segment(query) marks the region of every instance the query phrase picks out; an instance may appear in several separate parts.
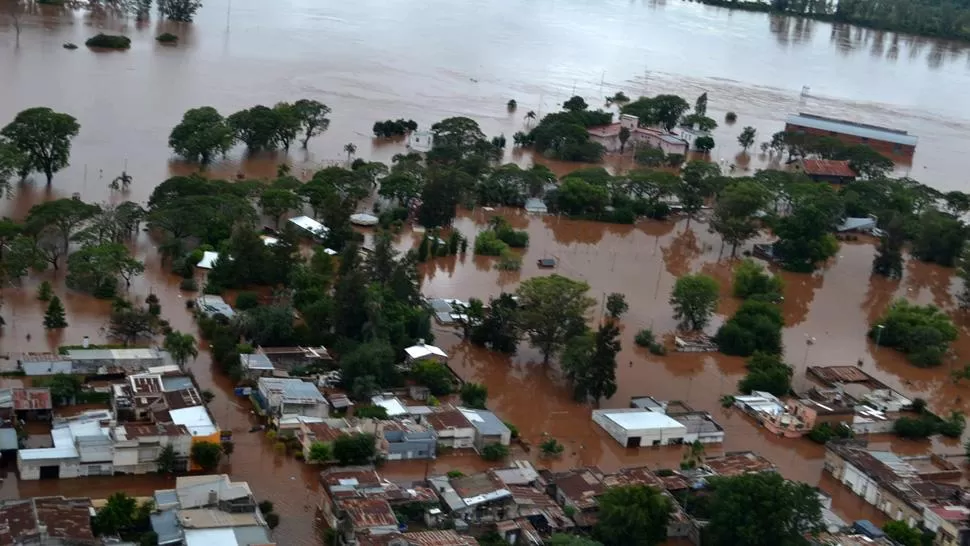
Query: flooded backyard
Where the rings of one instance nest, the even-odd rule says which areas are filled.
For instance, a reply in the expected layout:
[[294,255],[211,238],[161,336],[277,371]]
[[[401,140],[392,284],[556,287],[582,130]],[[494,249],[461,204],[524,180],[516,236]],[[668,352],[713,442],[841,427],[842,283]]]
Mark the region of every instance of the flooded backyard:
[[[43,105],[75,115],[83,128],[73,147],[72,166],[56,175],[51,189],[36,181],[17,188],[11,198],[0,202],[0,215],[22,218],[34,203],[78,193],[91,202],[145,201],[154,186],[169,176],[193,170],[169,156],[167,134],[187,108],[212,104],[225,114],[244,107],[309,97],[333,107],[331,128],[304,152],[243,158],[239,148],[212,169],[214,176],[273,176],[280,161],[292,162],[295,173],[341,157],[344,143],[357,143],[359,157],[386,161],[404,145],[372,141],[369,128],[378,119],[411,117],[423,126],[455,114],[476,118],[488,135],[521,131],[526,110],[546,113],[574,93],[590,99],[622,90],[630,96],[671,92],[691,97],[707,90],[715,119],[733,109],[739,123],[717,129],[714,159],[735,162],[737,132],[747,124],[759,129],[759,142],[781,128],[788,113],[807,111],[894,126],[921,137],[909,174],[936,188],[966,190],[970,120],[962,107],[970,78],[970,53],[958,45],[823,23],[724,10],[677,1],[531,2],[516,0],[390,4],[373,0],[327,5],[299,1],[269,4],[245,0],[208,0],[193,27],[153,23],[143,26],[45,10],[27,19],[17,48],[8,21],[0,18],[0,122],[29,106]],[[495,272],[490,258],[447,257],[422,266],[423,294],[432,297],[488,299],[540,273],[535,260],[554,256],[559,274],[586,281],[598,302],[609,292],[624,292],[631,308],[623,319],[616,394],[604,407],[625,407],[636,394],[681,401],[712,413],[726,430],[725,451],[755,450],[777,464],[785,476],[819,485],[833,495],[836,511],[848,519],[882,519],[822,472],[823,447],[807,441],[775,438],[736,411],[721,408],[719,397],[732,393],[744,370],[743,360],[714,353],[654,356],[632,344],[639,328],[670,333],[676,325],[667,300],[677,276],[700,270],[719,279],[724,297],[718,314],[729,315],[738,304],[729,297],[733,262],[704,222],[641,222],[634,226],[608,225],[502,211],[515,227],[530,232],[521,272]],[[950,381],[950,371],[970,361],[968,320],[954,309],[951,296],[959,287],[952,271],[909,260],[901,282],[870,277],[872,243],[846,242],[827,268],[814,275],[785,274],[786,360],[795,367],[795,390],[807,387],[806,366],[855,364],[904,394],[926,398],[932,410],[970,409],[970,387]],[[574,403],[554,364],[544,366],[537,352],[524,344],[511,359],[465,343],[451,330],[438,328],[436,343],[448,351],[457,374],[489,387],[489,406],[534,445],[549,435],[567,445],[562,459],[536,462],[558,468],[593,463],[608,471],[631,465],[678,466],[682,454],[679,448],[627,450],[591,424],[589,406]],[[255,421],[247,401],[233,397],[231,382],[213,369],[206,350],[190,365],[202,387],[218,393],[210,408],[220,425],[233,431],[236,450],[223,469],[275,503],[283,523],[274,533],[280,544],[315,544],[316,468],[274,453],[262,435],[247,432]],[[63,270],[30,277],[21,287],[3,289],[1,355],[50,350],[60,345],[104,340],[109,304],[65,289]],[[891,349],[876,349],[864,338],[868,326],[897,296],[939,305],[949,310],[961,332],[953,357],[936,369],[916,369]],[[10,498],[49,494],[105,496],[120,489],[139,496],[175,484],[173,479],[146,476],[19,483],[9,463],[0,496]],[[175,277],[162,270],[155,242],[142,232],[131,249],[148,267],[129,289],[136,300],[158,293],[165,316],[178,331],[197,332]],[[412,480],[454,468],[472,472],[485,466],[473,455],[386,465],[381,471],[392,480]],[[133,38],[132,50],[121,54],[63,50],[62,42],[81,42],[101,28],[121,29]],[[42,328],[44,306],[34,295],[45,278],[64,301],[70,328],[50,334]],[[963,452],[958,441],[915,442],[872,437],[904,454]],[[493,213],[461,211],[454,227],[471,239]],[[130,195],[109,192],[107,183],[125,168],[135,177]],[[155,45],[154,37],[165,30],[184,37],[176,49]],[[405,232],[397,242],[402,250],[417,245],[420,235]],[[506,159],[530,163],[530,154],[508,151]],[[518,113],[505,112],[509,97],[519,101]],[[799,96],[803,85],[811,86],[808,98]],[[755,153],[750,168],[763,164]]]

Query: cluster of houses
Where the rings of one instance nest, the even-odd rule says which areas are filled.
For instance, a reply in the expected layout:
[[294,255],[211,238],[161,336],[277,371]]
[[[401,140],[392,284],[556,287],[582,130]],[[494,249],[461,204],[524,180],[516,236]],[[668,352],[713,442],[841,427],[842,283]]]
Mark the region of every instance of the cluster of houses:
[[159,452],[170,446],[176,455],[175,471],[191,470],[190,454],[192,445],[197,442],[219,443],[228,439],[228,434],[220,431],[192,377],[173,365],[150,367],[145,372],[133,373],[110,385],[111,409],[88,410],[69,417],[52,418],[51,446],[18,450],[16,457],[20,478],[26,480],[113,475],[117,473],[142,474],[156,471]]
[[848,440],[827,443],[823,468],[856,495],[893,520],[903,521],[912,527],[920,526],[936,534],[933,540],[934,546],[961,546],[970,542],[970,491],[961,486],[962,467],[938,455],[900,456],[891,451],[869,449],[865,442]]
[[[372,467],[334,467],[320,473],[321,492],[319,508],[328,526],[336,532],[338,543],[347,546],[465,546],[479,544],[472,536],[495,532],[508,544],[541,546],[551,534],[588,532],[597,523],[600,497],[610,488],[628,485],[646,485],[658,490],[671,500],[672,511],[667,530],[668,536],[699,544],[701,529],[707,522],[693,513],[690,500],[705,493],[707,480],[712,477],[777,471],[772,463],[753,452],[733,452],[718,458],[705,460],[690,470],[657,470],[644,466],[606,473],[596,467],[586,467],[557,472],[536,469],[527,461],[516,461],[509,466],[467,476],[457,473],[431,477],[404,487],[385,479]],[[818,545],[856,544],[850,541],[832,542],[828,540],[861,536],[855,529],[844,532],[848,527],[827,509],[831,500],[820,493],[828,533],[819,539]],[[421,531],[409,531],[409,527],[420,527]]]
[[844,424],[856,434],[890,433],[899,417],[913,416],[912,401],[855,366],[808,367],[807,374],[817,385],[793,399],[784,401],[769,393],[756,391],[749,395],[735,396],[735,405],[771,432],[787,438],[798,438],[810,432],[816,426],[826,422],[831,425]]
[[[154,503],[154,510],[150,517],[151,529],[156,533],[158,546],[274,546],[269,527],[248,484],[244,482],[234,482],[226,475],[201,475],[176,478],[175,489],[157,490],[151,499]],[[22,545],[26,544],[88,546],[107,544],[129,544],[110,537],[96,537],[92,528],[92,521],[101,502],[85,498],[68,498],[61,496],[53,496],[0,502],[0,545]]]

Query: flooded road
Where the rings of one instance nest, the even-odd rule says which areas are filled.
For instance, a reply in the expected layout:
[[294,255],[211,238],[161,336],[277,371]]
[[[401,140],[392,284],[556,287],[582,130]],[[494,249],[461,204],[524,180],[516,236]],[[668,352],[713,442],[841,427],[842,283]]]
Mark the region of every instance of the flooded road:
[[[0,215],[22,218],[33,203],[78,192],[89,202],[145,201],[155,185],[168,176],[193,169],[171,158],[166,144],[169,131],[187,108],[211,104],[225,114],[244,107],[309,97],[333,107],[331,128],[305,151],[245,158],[239,147],[211,170],[215,176],[272,176],[281,160],[293,163],[296,172],[343,158],[342,145],[355,142],[360,157],[384,161],[405,149],[400,142],[374,142],[369,131],[375,120],[405,117],[425,126],[450,115],[475,117],[489,135],[522,131],[525,111],[549,112],[574,93],[591,99],[621,90],[630,96],[671,92],[693,97],[707,90],[711,115],[720,120],[728,109],[738,113],[738,123],[718,128],[713,158],[734,161],[741,126],[755,125],[761,142],[780,129],[787,114],[801,110],[889,125],[920,136],[911,176],[940,189],[966,189],[970,120],[962,107],[970,79],[970,55],[966,49],[943,42],[672,1],[539,2],[522,0],[452,2],[430,0],[421,6],[365,0],[335,5],[297,1],[277,3],[207,0],[194,25],[120,23],[46,8],[26,19],[18,48],[9,21],[0,18],[0,123],[29,106],[43,105],[75,115],[83,128],[73,147],[71,166],[55,176],[53,188],[28,183],[0,204]],[[496,273],[488,258],[448,257],[422,267],[423,291],[430,296],[488,299],[539,273],[535,259],[556,256],[560,274],[587,281],[596,299],[613,290],[625,293],[632,309],[624,318],[617,393],[604,407],[623,407],[634,394],[681,400],[713,413],[728,433],[724,450],[754,449],[776,463],[786,476],[816,484],[833,494],[836,509],[847,518],[881,519],[821,472],[823,448],[808,441],[777,439],[718,402],[744,373],[743,360],[716,354],[652,356],[631,343],[637,329],[671,332],[675,324],[667,300],[676,276],[698,270],[717,277],[727,297],[733,263],[720,254],[721,243],[701,224],[644,222],[634,227],[515,215],[509,219],[532,238],[520,273]],[[865,370],[906,394],[925,397],[934,409],[970,408],[969,386],[950,382],[949,369],[970,359],[969,322],[955,313],[949,296],[957,287],[951,271],[910,261],[900,282],[869,278],[873,247],[862,243],[846,243],[826,270],[814,276],[785,274],[786,359],[796,368],[795,388],[804,388],[806,366],[865,362]],[[537,352],[526,346],[512,359],[465,344],[450,332],[438,331],[438,342],[453,355],[452,364],[462,377],[488,385],[491,407],[535,445],[547,434],[567,445],[562,459],[536,463],[557,468],[594,463],[608,470],[635,464],[678,466],[680,449],[625,450],[590,423],[590,407],[574,403],[554,366],[543,366]],[[259,498],[274,500],[283,522],[274,534],[281,544],[317,544],[313,515],[317,491],[316,468],[274,453],[262,435],[248,433],[253,418],[203,352],[191,366],[201,386],[218,393],[210,408],[221,426],[233,429],[236,448],[224,471],[251,483]],[[108,304],[64,289],[64,271],[34,276],[18,289],[3,289],[1,354],[48,350],[89,337],[96,343],[103,340]],[[874,350],[864,337],[868,323],[900,295],[941,305],[952,313],[961,330],[955,359],[934,370],[916,369],[890,349]],[[60,493],[105,496],[120,489],[143,496],[174,481],[150,476],[20,483],[9,472],[0,489],[2,498]],[[178,287],[179,279],[161,271],[154,243],[142,232],[132,248],[149,268],[129,289],[136,299],[159,293],[164,315],[178,331],[197,332]],[[477,456],[456,456],[427,463],[388,464],[382,471],[392,479],[409,480],[453,468],[469,472],[483,468]],[[44,305],[35,298],[37,284],[51,279],[67,310],[69,329],[49,335],[41,327]],[[130,52],[106,53],[62,50],[62,42],[81,42],[101,29],[122,30],[134,40]],[[957,441],[905,442],[885,438],[892,448],[908,454],[963,451]],[[478,212],[463,213],[455,226],[471,238],[487,219]],[[110,193],[107,184],[125,167],[135,180],[130,194]],[[168,30],[183,37],[178,47],[158,46],[153,37]],[[508,151],[506,159],[528,163],[530,154]],[[730,315],[737,303],[726,297],[718,312]],[[505,111],[508,98],[518,100],[518,113]],[[418,239],[405,233],[399,244],[408,248]],[[799,96],[803,85],[811,86],[808,98]]]

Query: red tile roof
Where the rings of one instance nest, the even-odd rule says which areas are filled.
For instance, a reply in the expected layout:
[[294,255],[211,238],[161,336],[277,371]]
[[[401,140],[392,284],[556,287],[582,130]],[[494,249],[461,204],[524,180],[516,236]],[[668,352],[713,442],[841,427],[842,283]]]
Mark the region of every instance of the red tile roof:
[[441,411],[429,414],[425,418],[426,422],[435,430],[445,430],[451,428],[471,428],[472,424],[463,413],[456,409]]
[[13,406],[15,410],[47,410],[52,409],[52,400],[49,388],[13,388],[11,393],[13,402]]
[[843,161],[819,159],[802,159],[802,165],[803,171],[808,175],[840,177],[853,178],[857,176],[850,166],[848,161]]

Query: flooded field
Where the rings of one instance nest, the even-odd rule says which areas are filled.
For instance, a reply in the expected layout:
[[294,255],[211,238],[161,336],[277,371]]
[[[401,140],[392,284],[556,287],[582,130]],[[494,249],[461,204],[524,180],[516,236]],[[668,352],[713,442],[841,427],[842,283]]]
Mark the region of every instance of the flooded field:
[[[333,107],[331,128],[305,151],[245,158],[240,148],[212,169],[213,176],[272,176],[279,162],[290,161],[296,173],[342,157],[343,144],[354,141],[362,158],[385,161],[405,149],[401,142],[374,142],[369,129],[376,119],[411,117],[424,126],[451,115],[475,117],[489,135],[521,131],[527,110],[546,113],[574,93],[591,99],[621,90],[630,95],[672,92],[692,97],[707,90],[713,117],[737,111],[739,123],[718,128],[713,159],[735,161],[737,133],[744,124],[757,127],[760,141],[781,128],[787,114],[802,110],[903,128],[921,137],[913,165],[902,170],[934,187],[965,190],[970,123],[962,106],[970,78],[970,53],[958,45],[842,26],[659,0],[549,3],[506,0],[458,3],[430,0],[421,7],[368,0],[346,3],[282,2],[208,0],[194,25],[120,22],[44,8],[26,19],[18,48],[9,21],[0,17],[0,123],[29,106],[44,105],[77,116],[82,128],[73,148],[71,167],[56,175],[51,189],[36,181],[17,188],[10,200],[0,201],[0,215],[22,218],[33,203],[78,193],[89,202],[145,201],[156,183],[192,168],[172,159],[166,146],[168,132],[187,108],[212,104],[225,114],[246,106],[310,97]],[[716,354],[654,356],[634,346],[632,337],[641,327],[669,333],[675,324],[667,301],[676,276],[699,270],[718,278],[725,296],[718,313],[728,316],[737,304],[729,296],[732,262],[703,222],[605,225],[505,211],[513,226],[529,231],[531,243],[519,273],[496,272],[490,258],[448,257],[422,266],[423,291],[427,296],[488,299],[539,273],[535,259],[555,256],[560,274],[589,282],[594,299],[613,291],[625,293],[632,309],[624,318],[617,393],[604,407],[623,407],[634,394],[681,400],[712,413],[728,432],[724,450],[756,450],[777,464],[786,476],[819,485],[833,495],[837,511],[847,518],[882,519],[821,471],[823,448],[806,440],[780,440],[718,403],[744,373],[743,360]],[[796,368],[795,389],[804,388],[806,366],[864,363],[864,370],[907,395],[925,397],[933,409],[970,409],[970,388],[950,381],[949,370],[970,360],[968,320],[953,309],[951,294],[958,286],[951,270],[909,261],[902,281],[869,278],[874,247],[863,241],[843,244],[837,257],[818,275],[785,274],[786,360]],[[589,406],[573,403],[554,363],[544,367],[538,354],[526,345],[511,359],[464,343],[451,330],[439,329],[437,342],[452,354],[451,364],[462,377],[488,386],[491,407],[534,444],[549,434],[567,445],[562,459],[537,465],[598,464],[608,471],[631,465],[677,466],[682,454],[677,448],[626,450],[592,425]],[[235,478],[249,481],[258,497],[273,500],[283,520],[275,535],[280,544],[315,544],[316,469],[275,453],[262,435],[247,432],[255,420],[246,401],[234,399],[229,380],[214,371],[205,350],[191,365],[201,386],[218,393],[210,408],[222,427],[232,429],[237,449],[223,468]],[[2,289],[4,327],[0,340],[0,355],[47,350],[88,337],[103,341],[109,304],[64,288],[64,270],[35,276],[19,287]],[[961,331],[953,359],[933,370],[915,369],[891,349],[876,349],[864,338],[867,327],[896,296],[939,305],[950,311]],[[0,493],[5,498],[50,494],[105,496],[120,489],[142,496],[175,482],[148,476],[19,483],[9,463]],[[161,269],[155,242],[142,232],[131,248],[148,268],[129,288],[134,299],[158,293],[165,316],[176,330],[197,332],[175,278]],[[408,481],[456,467],[467,472],[485,467],[477,456],[450,456],[431,462],[391,463],[382,470],[389,478]],[[79,42],[103,28],[123,31],[134,39],[132,49],[122,54],[63,50],[62,42]],[[50,280],[66,306],[69,329],[48,334],[42,327],[43,305],[34,295],[42,280]],[[962,453],[958,441],[910,442],[875,437],[901,453]],[[455,227],[471,238],[491,213],[463,211]],[[106,186],[124,168],[135,177],[130,194],[111,193]],[[154,44],[155,35],[173,31],[184,38],[175,49]],[[401,249],[416,245],[419,236],[405,232],[398,241]],[[530,154],[508,151],[506,159],[528,164]],[[504,106],[509,97],[518,100],[519,112],[509,115]],[[748,166],[763,164],[756,154]]]

